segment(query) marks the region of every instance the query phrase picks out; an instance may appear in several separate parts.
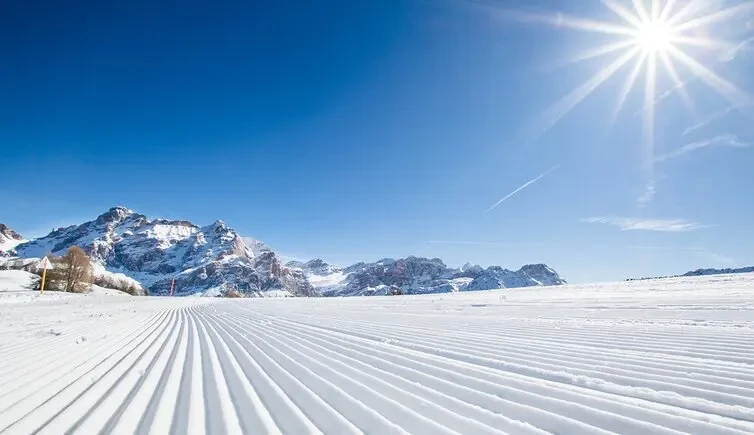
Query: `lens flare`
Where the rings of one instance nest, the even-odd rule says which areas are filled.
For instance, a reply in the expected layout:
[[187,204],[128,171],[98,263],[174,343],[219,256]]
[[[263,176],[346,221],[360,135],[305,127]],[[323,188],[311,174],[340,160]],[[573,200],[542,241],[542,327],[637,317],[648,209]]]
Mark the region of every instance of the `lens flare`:
[[592,32],[615,38],[602,45],[580,54],[569,63],[585,61],[616,53],[616,59],[610,62],[546,110],[539,122],[530,129],[528,136],[537,137],[548,130],[602,84],[627,65],[632,65],[619,94],[612,115],[614,121],[640,77],[644,77],[643,133],[645,166],[648,172],[646,186],[655,186],[654,169],[655,112],[658,75],[663,72],[674,83],[673,92],[677,93],[688,108],[693,108],[693,102],[685,87],[690,79],[682,80],[678,66],[691,77],[699,79],[723,97],[738,107],[746,106],[754,101],[750,96],[693,57],[689,52],[689,48],[717,49],[724,50],[730,48],[730,44],[699,34],[713,34],[712,26],[746,14],[754,13],[754,0],[710,12],[711,4],[708,0],[652,0],[648,9],[644,0],[601,0],[602,4],[620,18],[618,22],[604,22],[560,13],[553,15],[529,14],[517,14],[523,21],[545,23],[563,29]]
[[653,54],[659,53],[662,54],[667,52],[673,44],[674,34],[673,28],[663,21],[659,20],[646,23],[643,23],[641,27],[637,29],[636,42],[646,52]]

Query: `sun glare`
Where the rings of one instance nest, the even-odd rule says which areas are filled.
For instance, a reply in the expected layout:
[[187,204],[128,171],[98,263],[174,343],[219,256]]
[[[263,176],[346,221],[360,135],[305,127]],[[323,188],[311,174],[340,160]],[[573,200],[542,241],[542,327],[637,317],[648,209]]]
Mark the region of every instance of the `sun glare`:
[[645,23],[637,30],[636,42],[645,52],[650,54],[659,53],[666,53],[672,46],[674,35],[674,31],[670,25],[663,21],[658,20]]
[[[715,26],[737,17],[747,16],[754,12],[754,1],[746,0],[736,5],[711,11],[712,5],[706,0],[600,0],[619,20],[608,22],[561,14],[549,15],[524,14],[522,18],[528,21],[548,23],[559,28],[599,33],[611,38],[602,45],[580,54],[570,61],[577,62],[609,56],[615,56],[598,71],[546,110],[541,120],[528,132],[534,137],[543,134],[595,90],[627,65],[632,65],[617,96],[612,116],[613,122],[639,80],[644,80],[644,103],[642,108],[644,153],[648,169],[647,184],[654,193],[654,141],[655,109],[660,99],[656,100],[658,79],[661,71],[672,81],[673,92],[680,96],[687,107],[693,108],[693,102],[686,88],[688,81],[695,78],[700,80],[737,107],[742,107],[752,103],[754,99],[689,54],[692,49],[729,51],[732,45],[714,38],[699,35],[715,35]],[[686,76],[682,80],[679,68]]]

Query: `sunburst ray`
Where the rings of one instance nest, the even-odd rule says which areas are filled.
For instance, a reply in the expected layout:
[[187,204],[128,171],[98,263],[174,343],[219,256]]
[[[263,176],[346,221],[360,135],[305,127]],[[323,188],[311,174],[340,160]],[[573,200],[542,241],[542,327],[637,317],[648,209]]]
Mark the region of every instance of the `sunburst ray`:
[[640,52],[640,48],[634,48],[617,59],[581,84],[571,92],[550,107],[545,113],[543,117],[543,124],[530,129],[530,133],[536,138],[548,130],[604,82],[613,75],[633,58],[636,54]]
[[643,0],[632,0],[635,9],[639,17],[643,23],[646,23],[651,21],[651,19],[646,10],[643,3]]
[[[675,0],[599,0],[620,20],[615,23],[608,21],[597,21],[565,14],[543,15],[523,14],[525,21],[542,22],[565,29],[605,34],[619,38],[570,58],[568,63],[579,62],[626,51],[559,100],[544,112],[536,129],[536,137],[547,131],[577,105],[626,65],[634,61],[632,68],[622,84],[612,112],[611,124],[615,121],[644,70],[643,108],[638,112],[642,114],[642,134],[647,173],[646,186],[656,186],[654,178],[655,120],[657,103],[676,92],[689,110],[694,110],[694,104],[686,84],[699,79],[737,107],[751,105],[754,101],[750,96],[692,57],[686,50],[729,50],[731,45],[708,35],[709,27],[754,11],[754,0],[749,0],[737,5],[723,8],[709,0],[690,0],[682,2]],[[673,88],[657,97],[658,67],[672,81]],[[679,70],[677,64],[686,67]]]
[[536,22],[544,23],[558,27],[613,35],[631,36],[634,30],[630,27],[616,24],[570,16],[563,14],[544,14],[522,13],[514,13],[513,16],[521,21]]
[[[643,124],[645,160],[648,164],[646,166],[646,186],[655,186],[654,160],[655,140],[654,128],[655,124],[655,105],[653,104],[656,91],[656,56],[649,55],[647,61],[644,102],[644,115]],[[645,203],[640,197],[639,202]]]
[[590,50],[582,52],[566,60],[565,64],[576,63],[606,55],[633,45],[633,41],[627,40],[621,40],[614,43],[606,44]]
[[702,10],[704,6],[709,6],[708,1],[710,0],[692,0],[684,6],[675,14],[671,16],[667,19],[667,23],[672,26],[673,26],[685,19],[689,19],[697,13]]
[[694,106],[693,102],[686,88],[670,58],[667,52],[662,52],[659,56],[663,63],[668,74],[673,82],[687,109],[692,110]]
[[674,28],[679,32],[688,31],[699,27],[712,25],[712,24],[732,18],[748,11],[754,11],[754,1],[748,1],[748,2],[741,4],[691,20],[679,24]]
[[676,0],[667,0],[667,1],[664,6],[658,19],[663,21],[667,20],[668,17],[674,6],[676,2]]
[[626,21],[633,26],[638,28],[643,24],[640,18],[631,12],[616,0],[601,0],[602,3],[617,15],[622,18]]
[[675,47],[671,47],[669,53],[685,65],[696,75],[721,95],[732,103],[738,105],[745,105],[750,103],[753,98],[730,82],[720,77],[716,73],[704,66],[681,50]]
[[633,88],[636,82],[644,64],[648,56],[648,53],[643,53],[627,78],[621,91],[615,107],[612,114],[610,122],[612,125],[616,121],[617,117],[623,106],[630,92]]

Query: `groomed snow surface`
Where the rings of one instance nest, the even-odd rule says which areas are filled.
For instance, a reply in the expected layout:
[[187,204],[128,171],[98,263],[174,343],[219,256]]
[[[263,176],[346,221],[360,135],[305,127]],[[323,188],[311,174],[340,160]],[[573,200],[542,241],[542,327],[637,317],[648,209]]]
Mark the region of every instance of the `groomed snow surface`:
[[663,433],[730,434],[754,433],[754,274],[737,275],[405,297],[263,299],[169,298],[55,295],[0,293],[0,432],[9,433],[191,433],[306,434],[311,433],[518,434]]

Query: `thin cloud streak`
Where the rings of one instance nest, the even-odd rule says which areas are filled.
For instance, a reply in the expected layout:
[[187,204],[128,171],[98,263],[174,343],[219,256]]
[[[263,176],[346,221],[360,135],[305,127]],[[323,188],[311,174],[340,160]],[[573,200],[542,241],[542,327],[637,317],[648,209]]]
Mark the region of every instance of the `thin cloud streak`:
[[560,167],[560,163],[541,174],[535,178],[525,183],[498,201],[489,208],[485,213],[489,212],[501,204],[508,199],[527,187],[543,178]]
[[733,105],[723,110],[714,113],[707,118],[700,122],[685,129],[681,136],[685,136],[692,132],[704,127],[721,118],[738,109],[738,106]]
[[643,194],[638,198],[637,202],[639,207],[646,207],[654,198],[656,194],[656,185],[655,181],[650,181],[647,185]]
[[683,146],[676,150],[656,157],[653,161],[660,162],[666,161],[696,150],[712,146],[717,146],[737,148],[745,148],[751,146],[751,144],[739,141],[738,137],[736,135],[728,134],[723,134],[709,139],[691,143]]
[[721,61],[728,62],[734,60],[743,52],[750,51],[754,45],[754,37],[750,37],[743,40],[733,47],[721,57]]
[[582,222],[604,224],[618,227],[622,231],[646,231],[669,232],[685,232],[717,226],[715,225],[705,225],[683,219],[658,219],[610,216],[604,217],[592,217],[581,219]]

